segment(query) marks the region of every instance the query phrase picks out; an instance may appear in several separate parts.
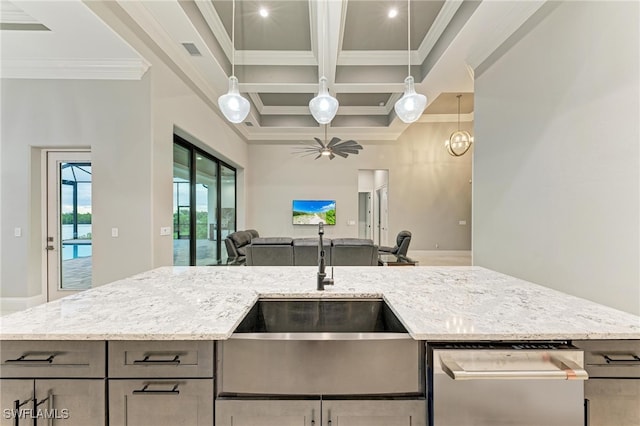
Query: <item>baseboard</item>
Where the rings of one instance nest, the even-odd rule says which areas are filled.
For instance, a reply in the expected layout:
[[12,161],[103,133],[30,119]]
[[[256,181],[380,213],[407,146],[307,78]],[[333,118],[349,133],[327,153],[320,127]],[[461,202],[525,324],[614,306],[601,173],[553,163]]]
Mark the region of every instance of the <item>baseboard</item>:
[[27,309],[28,308],[42,304],[46,302],[46,295],[41,294],[36,296],[24,297],[0,297],[0,315],[6,315],[15,312]]

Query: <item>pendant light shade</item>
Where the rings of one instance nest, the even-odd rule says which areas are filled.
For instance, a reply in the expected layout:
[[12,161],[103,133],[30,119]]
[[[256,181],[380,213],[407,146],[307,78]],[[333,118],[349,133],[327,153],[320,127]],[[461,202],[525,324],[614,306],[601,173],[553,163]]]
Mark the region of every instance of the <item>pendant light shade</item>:
[[232,3],[232,19],[231,50],[232,74],[229,78],[229,86],[228,93],[219,97],[218,100],[218,104],[223,114],[228,121],[237,124],[242,122],[247,116],[250,110],[250,104],[248,100],[240,95],[238,88],[238,80],[235,76],[235,0]]
[[319,79],[319,94],[309,102],[309,108],[312,115],[319,124],[327,124],[331,122],[336,115],[339,105],[338,100],[329,94],[327,86],[327,80],[324,76]]
[[218,98],[218,104],[222,112],[227,120],[233,123],[241,123],[247,116],[250,110],[250,105],[249,101],[240,95],[238,88],[238,79],[232,75],[229,79],[229,89],[227,94],[223,95]]
[[418,120],[422,114],[426,106],[427,102],[426,96],[415,92],[414,81],[413,77],[411,75],[411,63],[410,52],[411,48],[410,39],[410,28],[411,16],[410,11],[411,9],[410,0],[407,0],[407,12],[408,16],[407,37],[408,76],[405,80],[405,90],[403,96],[394,104],[394,109],[398,117],[405,123],[412,123]]
[[419,119],[425,109],[427,102],[426,96],[415,92],[414,84],[414,80],[412,76],[408,76],[405,80],[405,91],[403,96],[394,104],[394,109],[399,118],[406,123],[412,123]]

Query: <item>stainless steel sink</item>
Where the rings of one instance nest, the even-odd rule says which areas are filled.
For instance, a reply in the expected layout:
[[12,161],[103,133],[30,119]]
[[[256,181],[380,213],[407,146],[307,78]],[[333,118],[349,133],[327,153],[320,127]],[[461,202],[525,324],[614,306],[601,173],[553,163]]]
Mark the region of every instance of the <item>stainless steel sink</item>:
[[[384,301],[380,299],[260,299],[253,307],[236,329],[234,333],[269,333],[324,333],[327,338],[336,333],[356,333],[360,334],[379,333],[408,333],[405,328]],[[302,336],[291,336],[297,338]],[[234,336],[240,338],[243,336]]]
[[373,395],[424,395],[424,345],[413,339],[386,303],[380,299],[260,299],[252,308],[229,339],[218,343],[217,359],[218,371],[218,394],[225,397],[240,395]]

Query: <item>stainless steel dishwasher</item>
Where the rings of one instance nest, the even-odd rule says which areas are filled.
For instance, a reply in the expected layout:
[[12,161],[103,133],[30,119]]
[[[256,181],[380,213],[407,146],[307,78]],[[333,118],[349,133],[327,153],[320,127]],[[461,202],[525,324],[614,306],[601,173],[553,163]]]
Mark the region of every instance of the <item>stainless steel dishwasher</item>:
[[584,381],[589,377],[584,369],[583,352],[565,342],[527,343],[455,343],[427,344],[429,411],[430,426],[499,426],[584,426]]

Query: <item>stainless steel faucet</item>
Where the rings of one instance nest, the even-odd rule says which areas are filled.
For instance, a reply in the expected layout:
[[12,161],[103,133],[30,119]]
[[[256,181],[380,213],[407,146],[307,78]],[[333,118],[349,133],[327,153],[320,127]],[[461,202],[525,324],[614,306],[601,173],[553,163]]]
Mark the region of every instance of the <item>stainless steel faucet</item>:
[[326,278],[325,265],[325,254],[323,242],[324,227],[324,223],[320,221],[318,232],[319,237],[318,256],[318,263],[319,269],[317,275],[317,290],[324,290],[324,285],[334,285],[333,272],[333,266],[332,269],[332,278]]

